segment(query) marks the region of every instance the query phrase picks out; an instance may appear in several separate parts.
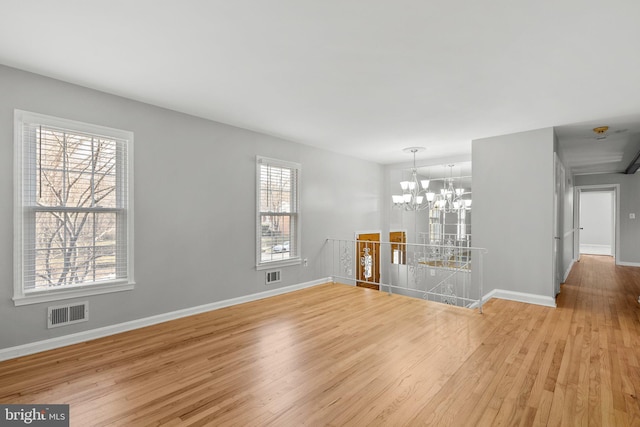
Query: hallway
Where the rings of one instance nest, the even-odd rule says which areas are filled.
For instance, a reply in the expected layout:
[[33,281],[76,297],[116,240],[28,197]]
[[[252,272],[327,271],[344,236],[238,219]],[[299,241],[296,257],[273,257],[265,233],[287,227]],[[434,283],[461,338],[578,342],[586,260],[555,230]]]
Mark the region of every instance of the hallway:
[[582,255],[580,262],[575,263],[572,270],[557,299],[558,307],[554,315],[561,341],[567,341],[564,349],[558,347],[556,351],[561,358],[552,406],[551,417],[556,418],[563,411],[563,424],[573,419],[577,425],[587,420],[589,425],[637,425],[640,421],[640,409],[638,401],[640,390],[640,307],[637,301],[640,291],[640,268],[615,266],[612,256]]

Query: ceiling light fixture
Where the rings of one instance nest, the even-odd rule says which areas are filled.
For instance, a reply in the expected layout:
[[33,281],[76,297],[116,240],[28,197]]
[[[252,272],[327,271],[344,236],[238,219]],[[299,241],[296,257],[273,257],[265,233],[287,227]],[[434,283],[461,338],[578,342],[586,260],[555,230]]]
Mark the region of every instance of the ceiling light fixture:
[[447,165],[450,169],[450,176],[441,180],[445,182],[439,194],[429,189],[431,179],[423,179],[418,176],[416,164],[416,153],[424,150],[424,147],[410,147],[402,150],[413,154],[413,166],[411,169],[411,176],[409,180],[399,182],[403,193],[400,195],[392,195],[393,206],[401,208],[407,211],[418,211],[426,209],[438,209],[447,212],[452,212],[462,209],[471,209],[471,199],[462,199],[466,193],[463,187],[455,188],[454,183],[455,179],[453,176],[453,164]]
[[609,127],[610,126],[601,126],[593,128],[593,132],[596,134],[595,139],[598,140],[603,140],[607,138],[606,132],[608,131]]

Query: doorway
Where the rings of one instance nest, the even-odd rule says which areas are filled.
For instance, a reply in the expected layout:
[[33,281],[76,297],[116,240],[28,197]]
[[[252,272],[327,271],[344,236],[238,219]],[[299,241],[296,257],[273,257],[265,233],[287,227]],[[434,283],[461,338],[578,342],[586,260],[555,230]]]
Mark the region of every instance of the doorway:
[[576,250],[578,257],[583,254],[611,256],[615,257],[617,252],[618,232],[616,213],[618,209],[618,188],[614,186],[585,186],[576,188],[577,203],[576,216],[577,231],[576,236]]
[[379,290],[380,272],[380,232],[364,233],[356,234],[356,242],[358,257],[356,260],[356,269],[357,273],[356,282],[356,286]]
[[579,248],[581,254],[605,255],[612,256],[613,252],[614,235],[613,230],[613,209],[614,193],[611,189],[607,191],[600,191],[582,192],[580,199],[580,241]]

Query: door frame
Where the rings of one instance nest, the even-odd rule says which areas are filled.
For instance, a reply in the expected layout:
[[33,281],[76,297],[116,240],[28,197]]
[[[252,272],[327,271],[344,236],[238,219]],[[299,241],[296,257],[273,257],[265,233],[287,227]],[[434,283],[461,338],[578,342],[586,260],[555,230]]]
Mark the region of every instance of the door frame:
[[618,255],[620,252],[620,230],[619,223],[620,201],[620,184],[598,184],[596,185],[582,185],[574,187],[574,253],[576,261],[580,261],[580,217],[581,201],[580,197],[583,190],[592,191],[611,191],[613,194],[612,219],[613,224],[612,237],[613,241],[612,248],[613,256],[615,264],[617,265]]
[[405,265],[407,264],[406,255],[406,251],[407,237],[408,233],[407,229],[393,229],[389,230],[389,240],[388,238],[389,244],[390,258],[393,262],[393,248],[394,244],[391,240],[391,233],[404,233],[404,247],[402,253],[403,253],[403,257],[402,262],[400,262],[401,265]]
[[552,255],[552,270],[553,296],[559,295],[562,281],[563,281],[563,273],[560,268],[563,267],[564,253],[564,236],[559,235],[564,231],[565,184],[566,176],[566,172],[564,166],[557,153],[554,153],[554,180],[553,203],[553,232]]

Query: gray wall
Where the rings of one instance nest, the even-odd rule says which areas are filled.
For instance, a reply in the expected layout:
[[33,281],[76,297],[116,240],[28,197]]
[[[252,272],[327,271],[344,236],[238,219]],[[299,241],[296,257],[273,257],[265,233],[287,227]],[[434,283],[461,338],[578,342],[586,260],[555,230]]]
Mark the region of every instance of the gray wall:
[[[616,255],[616,262],[624,264],[640,265],[640,172],[632,175],[618,174],[579,175],[575,177],[575,186],[619,184],[620,186],[618,222],[620,229],[620,251]],[[629,219],[629,213],[636,213],[636,219]]]
[[[253,132],[175,112],[6,67],[0,67],[0,258],[0,349],[268,290],[264,283],[264,273],[255,270],[255,155],[261,155],[302,163],[302,256],[309,259],[309,266],[284,267],[281,287],[321,278],[327,275],[322,269],[320,252],[326,237],[352,238],[354,230],[381,229],[382,166]],[[131,131],[135,133],[135,291],[91,296],[89,322],[46,330],[46,306],[55,303],[13,307],[13,124],[14,108]]]
[[537,295],[545,297],[554,297],[552,253],[553,248],[554,134],[552,127],[533,131],[475,140],[472,144],[473,180],[473,203],[472,230],[474,246],[488,248],[488,253],[485,257],[484,280],[485,293],[493,289],[500,289]]

